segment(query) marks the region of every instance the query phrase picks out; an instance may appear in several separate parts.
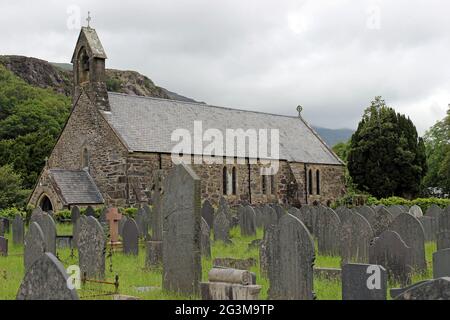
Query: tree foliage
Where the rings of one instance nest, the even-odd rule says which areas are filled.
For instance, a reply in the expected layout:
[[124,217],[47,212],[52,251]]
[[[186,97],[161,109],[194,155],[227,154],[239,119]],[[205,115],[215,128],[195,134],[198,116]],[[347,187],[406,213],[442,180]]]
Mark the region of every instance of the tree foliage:
[[401,196],[407,198],[415,197],[420,191],[421,181],[427,170],[424,140],[418,137],[417,131],[411,120],[403,115],[396,113],[394,109],[387,106],[381,97],[377,97],[365,111],[363,117],[351,139],[348,157],[348,169],[353,181],[360,190],[366,191],[379,198],[393,196]]
[[17,77],[0,65],[0,166],[10,164],[15,172],[20,175],[25,189],[31,189],[44,165],[45,157],[49,156],[58,136],[61,131],[68,116],[70,108],[70,99],[63,95],[55,93],[50,90],[34,87]]
[[22,206],[25,199],[27,195],[25,191],[22,190],[22,181],[20,176],[16,173],[15,173],[10,165],[7,165],[0,167],[0,210],[14,206]]

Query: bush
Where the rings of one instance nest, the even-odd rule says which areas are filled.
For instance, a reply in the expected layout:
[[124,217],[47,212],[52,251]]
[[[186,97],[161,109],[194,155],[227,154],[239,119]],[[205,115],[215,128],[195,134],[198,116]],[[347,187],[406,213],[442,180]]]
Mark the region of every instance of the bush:
[[8,208],[1,210],[0,211],[0,217],[6,217],[4,218],[14,219],[14,218],[16,214],[20,214],[23,218],[26,217],[26,212],[21,210],[14,207],[10,208]]
[[432,204],[437,205],[442,208],[445,208],[450,205],[450,199],[434,198],[417,198],[413,200],[409,200],[399,197],[392,197],[381,199],[377,199],[373,197],[369,197],[367,201],[367,205],[383,205],[387,206],[396,205],[406,205],[410,207],[414,205],[420,206],[424,214]]

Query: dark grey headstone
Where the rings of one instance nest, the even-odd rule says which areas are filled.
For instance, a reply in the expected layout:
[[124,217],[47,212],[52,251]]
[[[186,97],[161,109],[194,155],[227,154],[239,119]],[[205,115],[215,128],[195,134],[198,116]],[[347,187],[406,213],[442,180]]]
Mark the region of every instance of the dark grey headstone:
[[138,255],[139,249],[139,230],[137,224],[135,220],[131,218],[128,218],[123,227],[122,233],[123,243],[123,253],[126,254]]
[[148,232],[148,223],[147,216],[145,211],[142,207],[140,208],[139,208],[137,213],[135,217],[135,220],[139,230],[139,235],[141,238],[145,238],[147,236]]
[[213,226],[214,236],[214,240],[217,241],[222,241],[227,244],[231,243],[229,233],[230,226],[230,223],[224,211],[219,211],[214,220]]
[[442,250],[448,248],[450,248],[450,206],[441,212],[441,213],[438,218],[438,229],[437,244],[437,248],[438,250]]
[[364,217],[369,222],[372,227],[374,227],[374,225],[376,214],[375,210],[368,206],[358,206],[360,207],[355,207],[354,210],[355,211]]
[[352,219],[353,215],[354,212],[350,209],[346,207],[338,207],[335,211],[338,215],[340,219],[342,224],[346,222],[347,220]]
[[25,238],[24,245],[24,262],[25,270],[28,270],[34,262],[40,258],[46,251],[46,244],[45,240],[44,235],[41,228],[37,222],[31,222],[27,233]]
[[85,216],[89,217],[90,216],[95,217],[95,211],[92,206],[88,206],[86,209],[85,214]]
[[387,270],[389,278],[394,281],[397,281],[404,285],[409,284],[411,279],[412,272],[411,261],[412,249],[406,245],[397,232],[389,230],[387,230],[378,237],[373,240],[370,247],[370,254],[369,263],[381,265]]
[[32,266],[27,271],[22,281],[16,297],[17,300],[78,300],[78,297],[76,289],[70,289],[67,284],[68,280],[68,276],[64,267],[53,254],[47,252],[34,262]]
[[342,262],[342,265],[349,263],[367,263],[369,260],[369,248],[370,242],[373,238],[373,231],[368,221],[362,216],[356,212],[352,212],[352,215],[342,222],[340,230],[340,249]]
[[276,211],[270,206],[266,204],[263,208],[262,210],[263,218],[264,229],[277,224],[278,222],[278,217]]
[[374,218],[372,222],[372,225],[375,237],[379,236],[380,234],[389,229],[389,227],[393,221],[394,219],[393,215],[385,208],[384,207],[379,209],[376,213]]
[[162,170],[157,170],[153,175],[153,189],[152,193],[153,209],[150,222],[152,233],[152,241],[162,241],[163,233],[163,215],[161,206],[162,206],[163,183],[163,174]]
[[387,300],[387,285],[388,287],[387,273],[385,268],[379,265],[363,264],[347,264],[342,267],[342,300]]
[[7,256],[8,254],[8,239],[2,236],[0,236],[0,256]]
[[163,229],[163,269],[162,284],[163,290],[189,295],[198,294],[202,274],[200,232],[201,234],[201,182],[199,178],[189,165],[182,164],[180,165],[175,165],[170,171],[164,182],[164,193],[162,201],[162,211],[164,216]]
[[446,230],[448,231],[442,231],[438,232],[437,237],[437,249],[439,250],[443,250],[449,248],[450,248],[450,230]]
[[129,218],[125,215],[123,215],[121,220],[119,220],[119,224],[118,228],[119,234],[122,238],[123,236],[123,229],[124,225],[128,219]]
[[10,227],[10,222],[8,218],[4,217],[0,217],[0,236],[2,236],[6,234],[4,233],[9,233]]
[[435,232],[435,227],[434,229],[436,219],[430,216],[425,215],[418,218],[418,219],[421,223],[423,227],[425,236],[425,241],[435,241],[436,239],[437,232]]
[[336,256],[340,254],[339,238],[341,222],[337,214],[331,209],[327,207],[320,206],[317,212],[316,225],[316,235],[318,246],[318,250],[319,254],[324,255],[329,255]]
[[425,281],[418,285],[413,285],[410,289],[406,290],[401,294],[395,297],[395,300],[450,300],[450,277],[444,277],[427,281]]
[[402,213],[394,220],[390,227],[391,230],[396,231],[400,235],[401,239],[405,242],[407,246],[411,247],[412,251],[412,258],[411,262],[416,271],[420,272],[425,271],[427,267],[425,257],[425,234],[422,225],[418,219],[412,215],[408,213]]
[[16,245],[23,245],[24,241],[24,230],[25,232],[24,226],[24,222],[22,217],[20,214],[16,214],[14,219],[12,223],[13,243]]
[[393,215],[394,219],[399,215],[402,213],[407,213],[408,211],[409,210],[405,210],[405,208],[401,206],[397,205],[390,205],[392,206],[388,206],[386,209]]
[[80,216],[80,210],[78,206],[73,206],[71,209],[71,221],[72,225],[76,225],[75,224]]
[[268,252],[273,255],[269,259],[269,264],[268,272],[270,287],[268,294],[271,299],[302,300],[310,300],[314,299],[313,288],[313,265],[315,257],[313,240],[308,230],[300,220],[290,214],[284,214],[280,219],[274,231],[274,240],[269,244]]
[[211,257],[210,235],[210,228],[208,224],[204,218],[202,218],[201,221],[201,251],[202,255],[207,257]]
[[425,214],[425,216],[427,216],[432,217],[437,219],[443,210],[437,205],[436,204],[432,204],[427,210]]
[[46,252],[50,252],[54,255],[56,255],[56,235],[57,233],[56,229],[56,225],[52,217],[46,213],[38,214],[32,216],[30,222],[37,222],[41,228],[42,232],[43,232],[46,243]]
[[433,277],[435,278],[446,277],[450,277],[450,248],[442,250],[440,250],[433,253]]
[[208,226],[212,227],[213,226],[214,216],[214,209],[209,200],[205,200],[203,203],[202,208],[202,215],[203,219],[207,222]]
[[256,234],[256,216],[254,211],[252,207],[250,206],[245,206],[238,209],[239,222],[241,234],[243,236],[255,236]]
[[91,216],[78,219],[78,235],[77,242],[79,258],[79,264],[82,274],[86,274],[87,278],[104,278],[105,272],[105,262],[106,240],[104,232],[98,220]]

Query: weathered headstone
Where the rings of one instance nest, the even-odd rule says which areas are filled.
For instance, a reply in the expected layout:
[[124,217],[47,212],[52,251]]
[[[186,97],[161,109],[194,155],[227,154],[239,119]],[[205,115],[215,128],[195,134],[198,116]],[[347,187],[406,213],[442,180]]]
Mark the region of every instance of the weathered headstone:
[[446,249],[445,249],[437,251],[433,253],[433,277],[435,278],[446,277],[450,277],[450,248]]
[[201,193],[201,182],[199,178],[190,166],[183,164],[173,166],[164,182],[164,193],[162,201],[162,211],[164,216],[163,229],[163,267],[162,286],[164,290],[181,293],[187,295],[198,294],[202,271],[201,260],[201,245],[200,241],[201,223],[201,205],[200,201]]
[[406,213],[409,212],[404,210],[406,209],[401,206],[397,205],[390,205],[392,206],[388,206],[386,209],[393,215],[394,219],[399,215],[402,213]]
[[387,300],[387,289],[388,283],[386,270],[383,266],[367,264],[347,264],[342,267],[342,300]]
[[105,217],[105,221],[108,221],[109,225],[109,231],[110,241],[111,243],[115,243],[119,241],[119,222],[122,218],[122,214],[120,214],[117,208],[110,208],[106,210]]
[[278,217],[276,211],[270,206],[266,204],[263,208],[262,211],[263,217],[264,229],[269,227],[278,223]]
[[8,218],[4,217],[0,217],[0,236],[2,236],[6,234],[4,233],[9,233],[10,227],[10,222]]
[[137,224],[134,219],[130,218],[125,222],[122,233],[123,234],[122,239],[123,237],[123,253],[126,254],[138,255],[139,249],[139,230]]
[[394,219],[390,227],[390,229],[397,232],[400,236],[403,241],[412,249],[412,253],[411,262],[416,271],[421,272],[426,271],[425,248],[425,237],[424,230],[421,223],[417,218],[412,215],[408,213],[402,213]]
[[121,220],[119,220],[119,224],[118,228],[119,236],[123,237],[123,228],[125,223],[128,219],[129,218],[125,215],[123,215]]
[[340,251],[339,238],[341,222],[338,216],[332,209],[322,206],[320,206],[317,212],[316,225],[316,235],[318,246],[318,250],[319,254],[324,255],[339,255]]
[[386,208],[382,207],[376,213],[374,218],[372,222],[372,225],[374,233],[374,237],[378,236],[385,231],[389,229],[390,224],[393,222],[394,218],[393,216]]
[[354,212],[350,209],[346,207],[338,207],[335,211],[338,215],[342,224],[343,224],[348,220],[352,219],[353,217]]
[[256,218],[255,213],[252,207],[247,205],[238,209],[239,220],[241,235],[246,236],[255,236],[256,234]]
[[410,289],[406,290],[401,294],[395,297],[395,300],[450,300],[450,277],[445,277],[422,282],[418,285],[413,285]]
[[14,219],[12,223],[13,243],[16,245],[23,245],[24,241],[24,230],[25,232],[24,226],[24,222],[22,217],[20,214],[16,214]]
[[435,219],[429,216],[424,215],[424,216],[419,217],[418,219],[422,225],[424,230],[425,237],[425,241],[435,241],[436,237],[436,234],[434,230],[435,220]]
[[205,200],[203,203],[202,210],[202,215],[203,219],[207,222],[208,226],[211,227],[213,226],[214,216],[214,209],[209,200]]
[[270,285],[269,296],[272,299],[301,300],[310,300],[314,299],[313,288],[313,265],[315,257],[313,240],[309,232],[302,222],[297,218],[289,214],[284,214],[280,219],[274,231],[274,241],[269,244],[268,252],[273,255],[269,260],[268,273]]
[[17,300],[78,300],[77,292],[75,288],[69,288],[68,283],[69,282],[68,276],[64,267],[53,254],[48,252],[41,255],[27,271],[22,281],[16,297]]
[[56,255],[56,236],[57,232],[56,229],[56,225],[52,217],[46,213],[36,214],[31,217],[30,222],[37,222],[41,228],[42,232],[43,232],[46,243],[46,252],[50,252],[54,255]]
[[355,211],[364,217],[369,222],[372,227],[374,227],[374,225],[376,214],[375,210],[368,206],[358,206],[360,207],[355,207],[354,210]]
[[8,254],[8,239],[2,236],[0,236],[0,256],[7,256]]
[[211,257],[210,235],[210,228],[208,224],[204,218],[202,216],[201,221],[201,251],[202,255],[207,257]]
[[141,238],[146,238],[148,231],[148,225],[147,221],[146,214],[145,210],[141,207],[142,208],[139,208],[137,213],[135,217],[135,220],[138,226],[139,230],[139,234]]
[[368,221],[362,216],[356,212],[352,212],[350,217],[348,217],[342,222],[340,230],[340,241],[341,263],[342,265],[353,262],[354,263],[367,263],[369,260],[369,248],[370,242],[373,238],[373,231]]
[[443,210],[439,216],[438,221],[437,247],[438,250],[442,250],[448,248],[450,248],[450,206]]
[[83,276],[85,273],[88,278],[104,278],[105,272],[105,262],[106,240],[103,230],[98,220],[91,216],[85,218],[81,218],[78,220],[79,226],[77,243],[79,258],[79,265]]
[[222,241],[226,244],[228,244],[232,241],[230,241],[229,231],[230,227],[230,223],[224,211],[219,210],[219,211],[214,220],[213,226],[214,236],[214,240],[217,241]]
[[394,281],[397,281],[404,285],[409,284],[411,279],[412,272],[411,261],[412,249],[408,247],[397,232],[389,230],[386,230],[378,237],[373,240],[370,247],[370,254],[369,263],[381,265],[387,270],[389,278]]
[[413,205],[409,210],[410,215],[411,214],[417,218],[422,217],[423,215],[422,209],[418,206],[417,205]]
[[80,210],[78,206],[73,206],[71,209],[71,221],[72,225],[75,225],[77,221],[80,216]]
[[88,206],[86,209],[85,214],[85,216],[89,217],[90,216],[95,217],[95,211],[92,206]]
[[24,262],[25,270],[28,270],[34,262],[40,258],[46,251],[46,242],[41,228],[37,222],[31,222],[27,233],[25,238],[24,245]]

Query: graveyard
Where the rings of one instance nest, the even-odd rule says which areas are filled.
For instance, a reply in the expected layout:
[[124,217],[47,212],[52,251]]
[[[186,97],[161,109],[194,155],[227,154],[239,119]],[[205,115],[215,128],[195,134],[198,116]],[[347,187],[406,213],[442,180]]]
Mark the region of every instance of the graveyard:
[[[448,299],[448,280],[450,267],[448,233],[449,210],[431,206],[424,214],[419,207],[339,207],[334,210],[320,205],[284,208],[280,205],[244,206],[230,207],[223,199],[217,209],[207,201],[200,205],[195,185],[200,181],[187,166],[181,165],[174,168],[164,186],[173,192],[154,197],[159,200],[152,206],[145,205],[131,215],[118,208],[86,209],[72,208],[71,218],[58,222],[58,217],[35,207],[28,222],[18,216],[11,221],[1,220],[0,265],[0,299],[20,299],[47,298],[51,299],[116,300],[226,299],[353,300],[386,300],[418,294],[419,299]],[[66,284],[71,266],[79,266],[82,272],[79,288],[68,291]],[[370,275],[369,268],[380,272],[381,289],[367,290],[366,283]],[[425,290],[415,290],[421,284],[431,286]],[[53,285],[44,285],[47,276],[53,281]],[[170,211],[174,220],[163,218]],[[181,185],[176,183],[180,178],[187,183]]]

